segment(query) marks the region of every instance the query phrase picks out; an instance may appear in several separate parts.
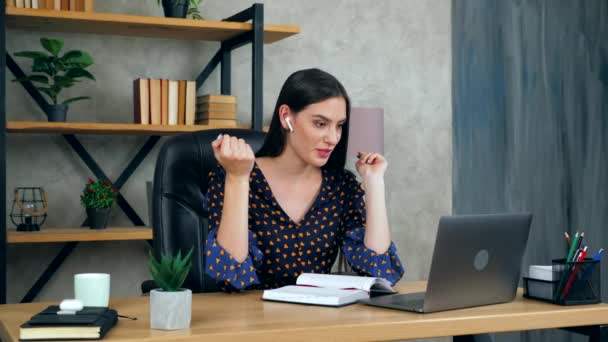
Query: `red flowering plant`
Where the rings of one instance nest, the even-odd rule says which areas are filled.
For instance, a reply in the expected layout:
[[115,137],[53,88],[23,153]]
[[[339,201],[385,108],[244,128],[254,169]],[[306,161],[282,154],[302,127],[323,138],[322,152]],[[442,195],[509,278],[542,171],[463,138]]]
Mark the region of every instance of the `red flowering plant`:
[[106,180],[101,180],[94,181],[93,179],[89,178],[81,196],[81,203],[86,208],[107,208],[112,207],[115,202],[118,193],[116,189],[112,187],[110,181]]

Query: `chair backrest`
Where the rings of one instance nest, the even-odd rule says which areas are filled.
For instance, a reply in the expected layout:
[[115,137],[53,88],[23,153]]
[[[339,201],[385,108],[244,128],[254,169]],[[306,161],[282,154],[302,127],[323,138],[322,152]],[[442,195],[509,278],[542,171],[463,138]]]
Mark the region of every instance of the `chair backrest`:
[[175,254],[179,250],[186,254],[192,246],[194,250],[192,257],[192,269],[184,285],[194,292],[208,292],[217,291],[216,282],[206,275],[204,270],[205,260],[205,253],[204,249],[208,230],[208,225],[207,221],[208,213],[205,202],[205,197],[208,186],[208,174],[217,164],[210,144],[221,133],[243,138],[256,152],[261,146],[265,137],[264,132],[241,129],[214,129],[175,136],[167,140],[162,147],[159,153],[155,169],[153,191],[153,247],[156,258],[161,254]]

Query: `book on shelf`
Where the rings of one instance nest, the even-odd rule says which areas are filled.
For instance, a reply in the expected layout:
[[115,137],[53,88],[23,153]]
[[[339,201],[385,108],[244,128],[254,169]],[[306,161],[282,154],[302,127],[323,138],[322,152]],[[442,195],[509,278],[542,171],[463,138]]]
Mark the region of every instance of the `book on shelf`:
[[370,296],[390,294],[396,293],[389,282],[382,278],[342,275],[303,273],[296,279],[296,285],[291,285],[269,290],[265,290],[262,297],[264,300],[285,302],[303,304],[308,304],[328,306],[341,306],[354,303],[360,300],[369,298]]
[[238,123],[237,120],[233,119],[196,119],[194,124],[199,125],[209,125],[228,128],[234,128],[238,127]]
[[195,81],[187,81],[186,84],[185,107],[185,125],[195,125],[196,103],[196,85]]
[[228,103],[235,104],[237,101],[236,96],[227,95],[209,94],[205,94],[207,95],[202,95],[197,97],[196,103],[197,105],[207,103],[221,103],[225,104]]
[[167,79],[162,79],[161,82],[161,124],[164,125],[168,125],[169,105],[168,101],[169,99],[169,80]]
[[184,125],[185,123],[185,114],[186,82],[185,80],[182,80],[178,81],[178,125]]
[[173,80],[169,80],[169,86],[168,103],[169,107],[168,112],[168,125],[178,125],[178,96],[179,90],[178,81]]
[[40,340],[93,339],[102,339],[106,334],[117,322],[118,315],[115,310],[103,307],[86,307],[72,315],[58,315],[59,306],[50,306],[32,317],[29,321],[20,326],[19,335],[19,339],[23,341]]
[[87,12],[94,12],[94,0],[84,0],[84,11]]
[[202,112],[206,111],[211,112],[232,112],[236,113],[238,108],[236,103],[217,103],[214,102],[210,103],[201,103],[196,105],[196,110]]
[[134,123],[136,123],[144,125],[148,125],[150,122],[150,115],[149,92],[149,81],[150,80],[146,79],[139,78],[133,81],[134,107]]
[[204,119],[215,119],[232,120],[236,120],[237,118],[237,113],[235,112],[217,112],[201,111],[197,111],[196,114],[196,118],[197,120]]
[[37,9],[59,10],[70,11],[94,12],[94,0],[6,0],[6,7],[26,8]]
[[161,125],[161,107],[162,103],[161,94],[161,79],[150,79],[150,92],[149,96],[150,106],[150,123],[153,125]]

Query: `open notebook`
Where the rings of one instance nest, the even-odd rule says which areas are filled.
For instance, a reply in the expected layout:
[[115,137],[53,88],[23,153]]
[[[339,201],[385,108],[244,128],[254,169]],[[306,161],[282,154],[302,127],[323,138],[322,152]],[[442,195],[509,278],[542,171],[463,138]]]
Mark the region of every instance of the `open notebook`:
[[341,306],[357,302],[359,300],[368,298],[371,296],[396,293],[389,282],[382,278],[355,276],[324,274],[303,273],[296,279],[296,285],[285,286],[277,289],[265,290],[262,298],[265,300],[329,306]]

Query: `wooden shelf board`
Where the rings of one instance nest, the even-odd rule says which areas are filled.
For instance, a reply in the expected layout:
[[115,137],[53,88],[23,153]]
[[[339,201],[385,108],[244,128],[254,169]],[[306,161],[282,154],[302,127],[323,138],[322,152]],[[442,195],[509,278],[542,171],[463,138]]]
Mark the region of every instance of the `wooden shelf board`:
[[19,232],[13,229],[7,230],[7,243],[37,243],[58,242],[81,241],[109,241],[132,240],[151,240],[153,235],[151,227],[109,227],[105,229],[91,229],[87,227],[69,228],[47,228],[43,226],[40,231],[32,232]]
[[[6,12],[6,24],[8,28],[13,28],[46,32],[63,32],[145,37],[190,40],[213,41],[221,41],[235,37],[252,29],[252,23],[227,22],[212,20],[200,20],[131,15],[108,13],[63,11],[7,7]],[[284,25],[264,24],[264,40],[267,45],[299,33],[301,28],[296,25]]]
[[[58,134],[87,134],[110,135],[140,135],[149,136],[156,135],[161,136],[172,135],[190,132],[221,128],[234,128],[236,127],[226,127],[218,124],[202,125],[185,125],[179,126],[157,125],[126,124],[122,123],[99,123],[77,122],[57,122],[35,121],[6,121],[6,129],[8,133],[12,133],[47,134],[51,133]],[[250,128],[249,126],[241,125],[235,128]]]

